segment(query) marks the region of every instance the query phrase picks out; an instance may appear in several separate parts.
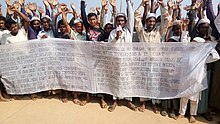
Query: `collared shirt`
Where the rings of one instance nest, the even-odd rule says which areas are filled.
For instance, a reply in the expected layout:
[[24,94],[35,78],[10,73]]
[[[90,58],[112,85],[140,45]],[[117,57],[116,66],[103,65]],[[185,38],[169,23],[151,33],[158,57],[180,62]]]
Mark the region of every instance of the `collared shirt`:
[[86,40],[86,33],[84,32],[83,31],[81,35],[80,33],[73,31],[71,28],[70,35],[70,39],[77,40],[87,41]]
[[109,42],[120,42],[120,43],[124,42],[128,43],[132,43],[132,36],[129,30],[127,29],[129,28],[124,27],[126,28],[123,28],[122,34],[118,39],[117,41],[115,37],[118,35],[116,35],[117,31],[116,29],[112,30],[109,36],[108,41]]
[[51,28],[47,31],[46,32],[43,28],[42,32],[41,30],[37,36],[38,40],[39,38],[40,40],[43,35],[47,35],[47,38],[55,38],[53,30]]

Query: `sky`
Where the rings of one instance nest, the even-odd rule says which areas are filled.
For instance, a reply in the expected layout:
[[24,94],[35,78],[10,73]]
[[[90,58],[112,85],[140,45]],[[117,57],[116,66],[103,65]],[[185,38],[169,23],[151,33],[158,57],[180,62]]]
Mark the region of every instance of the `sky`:
[[[87,12],[89,12],[89,10],[91,7],[95,7],[100,6],[101,8],[101,1],[103,0],[86,0],[87,7],[86,8]],[[68,8],[70,8],[70,4],[73,2],[74,2],[79,13],[80,11],[80,1],[82,0],[59,0],[59,3],[63,3],[67,4]],[[38,6],[44,7],[42,0],[25,0],[25,3],[32,2],[36,2]],[[139,5],[140,4],[142,0],[131,0],[134,4],[134,9],[136,10]],[[2,9],[4,15],[5,13],[6,7],[5,0],[0,0],[1,5],[2,3]],[[213,2],[214,10],[216,14],[217,12],[217,7],[219,0],[212,0]],[[125,12],[126,8],[126,0],[122,0],[122,8],[122,12]],[[192,0],[183,0],[182,5],[183,7],[187,5],[190,5],[191,1]],[[120,2],[121,0],[116,0],[117,2],[117,10],[119,11],[120,6]],[[183,18],[186,14],[185,10],[183,10],[182,13]],[[109,10],[111,9],[109,3]],[[159,14],[159,11],[157,11],[157,14]],[[14,1],[16,0],[12,0],[10,1]],[[168,0],[164,0],[166,1]]]

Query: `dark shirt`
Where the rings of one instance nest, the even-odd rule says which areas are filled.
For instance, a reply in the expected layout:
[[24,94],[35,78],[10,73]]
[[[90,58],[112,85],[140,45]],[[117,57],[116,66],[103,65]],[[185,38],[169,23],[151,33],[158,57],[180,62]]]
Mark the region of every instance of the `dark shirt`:
[[95,28],[90,25],[87,20],[85,8],[85,1],[81,1],[81,12],[83,23],[86,29],[86,40],[89,41],[102,41],[106,40],[104,38],[104,34],[105,34],[103,29],[101,28]]

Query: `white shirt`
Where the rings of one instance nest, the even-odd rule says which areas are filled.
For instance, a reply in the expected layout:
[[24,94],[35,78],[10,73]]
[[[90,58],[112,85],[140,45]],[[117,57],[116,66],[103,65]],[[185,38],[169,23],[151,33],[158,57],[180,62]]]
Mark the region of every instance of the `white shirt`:
[[7,44],[20,42],[29,40],[28,39],[28,35],[26,31],[25,32],[24,28],[20,28],[22,29],[19,29],[18,34],[15,36],[14,36],[10,33],[4,33],[2,36],[1,40],[2,44]]
[[41,39],[43,35],[46,35],[48,39],[49,38],[55,38],[54,35],[53,31],[54,30],[50,29],[47,31],[46,32],[43,28],[43,30],[41,30],[37,36],[38,39]]
[[122,34],[118,39],[117,41],[115,37],[118,35],[116,35],[117,31],[116,29],[112,30],[109,36],[108,41],[109,42],[120,42],[120,43],[124,42],[128,43],[132,43],[132,36],[129,30],[127,29],[129,28],[124,27],[126,28],[123,28]]
[[77,40],[87,41],[86,40],[86,33],[84,32],[81,33],[83,34],[78,34],[80,33],[73,31],[71,28],[70,35],[70,39]]

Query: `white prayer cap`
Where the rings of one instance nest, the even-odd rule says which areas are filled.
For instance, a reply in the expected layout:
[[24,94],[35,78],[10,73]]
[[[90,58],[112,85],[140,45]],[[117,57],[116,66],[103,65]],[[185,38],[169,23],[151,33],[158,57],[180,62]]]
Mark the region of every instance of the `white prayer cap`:
[[210,24],[210,20],[207,18],[202,18],[204,19],[200,19],[198,23],[198,25],[203,24],[201,23],[206,23]]
[[35,21],[40,21],[40,18],[39,18],[35,16],[33,16],[30,21],[31,22],[37,20]]
[[193,41],[202,43],[206,42],[204,41],[206,40],[200,37],[195,37],[193,40]]
[[116,16],[116,18],[120,16],[121,17],[125,17],[126,21],[127,19],[127,15],[126,17],[125,13],[118,13]]
[[50,20],[51,22],[52,20],[48,15],[44,15],[40,18],[42,19],[46,18]]
[[116,31],[123,31],[121,25],[119,25],[116,29]]
[[179,37],[177,36],[173,36],[168,39],[174,40],[178,42],[179,42]]
[[147,19],[152,17],[156,18],[156,14],[154,13],[149,13],[146,18]]
[[113,24],[113,23],[109,21],[107,22],[106,23],[104,27],[108,24],[114,25]]
[[173,24],[173,26],[178,25],[180,24],[180,20],[175,20]]
[[83,22],[81,19],[77,18],[74,20],[74,24],[78,23],[79,22]]

